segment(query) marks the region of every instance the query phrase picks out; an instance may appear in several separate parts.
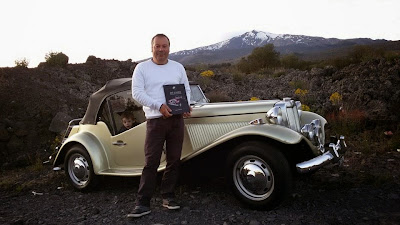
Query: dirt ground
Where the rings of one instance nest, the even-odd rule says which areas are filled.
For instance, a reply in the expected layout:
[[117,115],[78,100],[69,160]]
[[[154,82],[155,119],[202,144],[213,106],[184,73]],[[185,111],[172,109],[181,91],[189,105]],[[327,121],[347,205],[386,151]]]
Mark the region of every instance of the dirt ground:
[[276,209],[268,211],[262,211],[252,210],[239,203],[226,186],[223,177],[209,177],[199,176],[202,169],[184,168],[186,173],[190,173],[191,179],[182,178],[176,192],[183,207],[178,211],[169,211],[161,207],[161,198],[157,191],[152,201],[152,213],[139,219],[129,219],[125,216],[132,210],[139,182],[139,178],[103,177],[101,184],[96,190],[86,193],[77,192],[68,184],[63,172],[53,172],[50,165],[38,168],[32,167],[27,169],[1,172],[0,224],[222,224],[226,225],[231,224],[354,224],[399,224],[400,218],[400,166],[400,152],[395,151],[366,155],[360,152],[350,150],[346,152],[346,159],[342,167],[336,167],[324,168],[311,175],[295,177],[293,190],[288,199]]

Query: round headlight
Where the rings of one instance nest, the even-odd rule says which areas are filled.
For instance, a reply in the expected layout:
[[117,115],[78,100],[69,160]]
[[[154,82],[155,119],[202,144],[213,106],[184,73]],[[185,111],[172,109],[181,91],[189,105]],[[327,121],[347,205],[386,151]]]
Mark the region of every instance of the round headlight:
[[313,120],[310,124],[305,124],[301,130],[301,133],[306,137],[315,145],[323,149],[324,141],[324,136],[323,131],[321,126],[321,122],[319,119],[315,119],[317,120]]

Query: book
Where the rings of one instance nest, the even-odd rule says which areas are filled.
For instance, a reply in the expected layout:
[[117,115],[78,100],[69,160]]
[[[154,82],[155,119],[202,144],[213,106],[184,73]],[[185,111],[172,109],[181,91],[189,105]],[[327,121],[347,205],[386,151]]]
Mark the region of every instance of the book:
[[184,84],[174,84],[172,85],[164,85],[164,90],[166,101],[166,103],[171,110],[172,110],[171,114],[175,115],[180,114],[182,114],[186,112],[190,112],[190,110],[188,102],[185,88]]

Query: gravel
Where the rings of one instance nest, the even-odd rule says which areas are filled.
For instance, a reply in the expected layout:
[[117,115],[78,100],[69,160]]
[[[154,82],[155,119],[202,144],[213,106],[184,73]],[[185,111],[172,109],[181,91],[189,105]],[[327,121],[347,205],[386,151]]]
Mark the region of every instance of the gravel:
[[143,217],[135,219],[129,219],[125,216],[133,209],[135,197],[139,183],[139,178],[120,177],[102,177],[101,185],[95,190],[85,193],[74,191],[67,182],[63,172],[53,172],[50,165],[36,171],[31,168],[22,170],[5,172],[1,173],[0,224],[224,224],[249,224],[253,225],[272,224],[398,224],[400,220],[400,205],[399,172],[400,153],[392,151],[373,155],[364,155],[357,152],[347,152],[344,166],[324,168],[311,175],[303,176],[296,176],[292,193],[279,207],[269,211],[259,211],[250,209],[238,202],[226,186],[224,177],[209,177],[199,176],[200,170],[189,169],[193,179],[181,179],[176,191],[182,206],[179,211],[170,211],[161,207],[161,199],[157,189],[152,202],[152,213]]

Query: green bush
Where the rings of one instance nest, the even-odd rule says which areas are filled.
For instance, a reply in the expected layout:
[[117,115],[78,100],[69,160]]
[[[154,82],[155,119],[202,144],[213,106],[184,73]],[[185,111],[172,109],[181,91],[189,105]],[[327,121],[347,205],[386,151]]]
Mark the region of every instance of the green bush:
[[68,60],[69,60],[68,56],[61,52],[51,52],[47,54],[46,54],[45,58],[46,60],[46,64],[50,66],[57,66],[64,67],[68,64]]
[[280,57],[282,58],[280,60],[282,67],[286,68],[290,68],[304,70],[311,68],[312,62],[302,60],[294,53]]
[[237,66],[238,70],[247,74],[254,72],[256,72],[262,69],[268,69],[275,68],[279,66],[280,66],[279,53],[280,52],[275,51],[274,46],[273,44],[267,44],[266,46],[260,47],[255,48],[252,52],[247,58],[243,58],[238,62]]
[[16,67],[27,68],[29,64],[29,62],[26,58],[22,58],[24,59],[15,60],[15,63]]
[[298,89],[302,89],[304,90],[309,89],[308,85],[309,84],[305,82],[307,81],[299,80],[293,80],[289,82],[289,84],[292,88],[296,90]]

